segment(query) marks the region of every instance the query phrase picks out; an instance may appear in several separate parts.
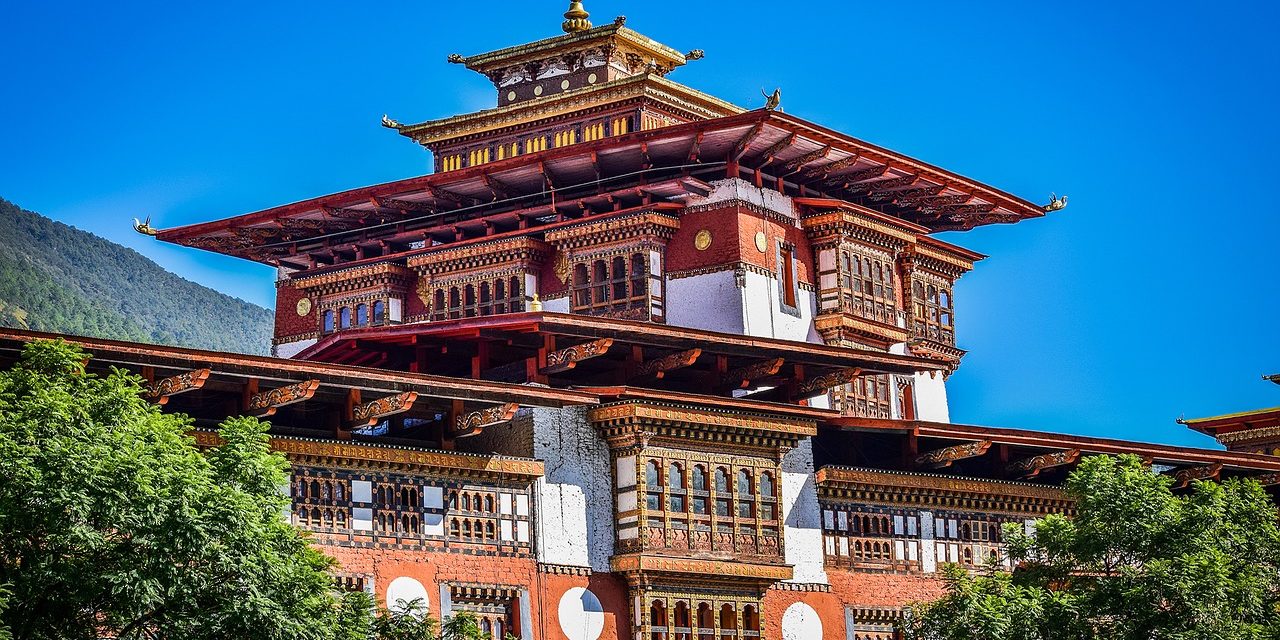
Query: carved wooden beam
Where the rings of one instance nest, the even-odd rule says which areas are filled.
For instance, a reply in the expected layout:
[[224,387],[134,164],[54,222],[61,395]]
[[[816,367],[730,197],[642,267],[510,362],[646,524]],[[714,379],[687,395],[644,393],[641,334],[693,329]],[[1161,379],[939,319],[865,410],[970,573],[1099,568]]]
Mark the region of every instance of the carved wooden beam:
[[945,206],[960,204],[964,204],[974,197],[968,194],[956,194],[954,195],[916,196],[912,197],[899,197],[895,199],[894,204],[900,207],[919,207],[925,209],[936,209]]
[[900,198],[918,197],[925,196],[934,196],[942,192],[947,187],[944,185],[934,185],[930,186],[918,187],[894,190],[878,190],[874,191],[868,196],[870,200],[878,202],[896,201]]
[[762,378],[775,375],[779,372],[784,362],[782,357],[762,361],[728,372],[721,377],[721,386],[729,388],[739,388],[743,389],[751,387],[753,382]]
[[918,177],[914,175],[908,175],[881,180],[864,182],[850,186],[851,191],[857,193],[868,193],[895,189],[910,186],[918,180]]
[[1199,480],[1218,480],[1223,466],[1222,462],[1207,465],[1182,469],[1173,473],[1174,481],[1173,488],[1178,489],[1188,486],[1192,481]]
[[382,208],[395,209],[407,212],[422,213],[432,214],[437,212],[438,208],[424,202],[403,200],[399,199],[376,197],[371,199],[374,204]]
[[357,405],[352,408],[352,418],[353,428],[359,428],[372,426],[376,424],[383,418],[409,411],[413,406],[418,396],[418,392],[410,391],[381,398],[365,403]]
[[728,161],[733,162],[738,161],[746,151],[750,144],[759,134],[763,130],[764,122],[758,122],[741,138],[736,142],[733,148],[728,155]]
[[324,206],[321,209],[329,216],[342,219],[351,220],[362,220],[379,215],[377,211],[370,211]]
[[1260,484],[1265,487],[1277,485],[1280,485],[1280,473],[1268,473],[1256,477],[1255,480]]
[[696,348],[671,354],[664,357],[644,362],[637,368],[635,377],[639,378],[651,376],[661,380],[667,372],[692,365],[700,356],[702,352],[701,348]]
[[797,138],[796,134],[792,133],[779,140],[762,152],[756,159],[757,162],[762,162],[758,165],[761,169],[773,161],[777,153],[791,146]]
[[796,397],[801,398],[811,397],[820,393],[824,393],[834,387],[849,383],[863,374],[865,370],[854,367],[840,370],[804,381],[798,387],[796,391]]
[[1008,465],[1007,469],[1011,474],[1024,478],[1034,478],[1042,471],[1050,468],[1068,465],[1077,461],[1081,453],[1079,449],[1071,449],[1041,454],[1021,459]]
[[701,144],[704,138],[704,133],[699,132],[695,137],[690,149],[687,160],[687,163],[693,163],[697,162]]
[[888,165],[875,166],[854,171],[846,174],[829,177],[822,182],[823,185],[842,188],[862,182],[882,177],[889,169]]
[[605,354],[615,341],[611,338],[603,338],[548,353],[546,359],[546,365],[539,371],[543,375],[558,373],[574,369],[579,362]]
[[275,414],[280,407],[301,402],[312,398],[320,385],[320,380],[313,379],[253,394],[249,397],[246,408],[249,413],[258,417],[268,417]]
[[803,179],[824,179],[832,173],[854,165],[862,158],[857,153],[844,158],[824,165],[810,168],[803,171],[801,175]]
[[982,456],[994,444],[989,440],[982,440],[938,449],[919,455],[914,461],[916,466],[936,469],[950,467],[955,461]]
[[511,420],[520,406],[514,403],[506,403],[488,408],[457,415],[453,431],[451,435],[456,438],[473,436],[481,432],[484,428],[502,423]]
[[831,151],[832,147],[828,145],[795,158],[784,163],[780,166],[777,173],[781,176],[793,173],[805,165],[813,162],[825,157]]
[[197,369],[174,376],[161,379],[145,386],[143,396],[161,406],[168,402],[169,397],[202,388],[211,373],[211,369]]

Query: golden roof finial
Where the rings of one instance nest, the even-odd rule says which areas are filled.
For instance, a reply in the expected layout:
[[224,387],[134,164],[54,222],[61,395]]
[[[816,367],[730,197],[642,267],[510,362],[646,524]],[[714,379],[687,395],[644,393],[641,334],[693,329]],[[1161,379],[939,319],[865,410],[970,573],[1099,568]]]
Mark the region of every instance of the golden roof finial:
[[575,33],[585,31],[591,28],[592,24],[588,19],[590,14],[584,9],[581,1],[575,0],[570,3],[569,10],[563,14],[565,19],[562,25],[562,29],[567,33]]

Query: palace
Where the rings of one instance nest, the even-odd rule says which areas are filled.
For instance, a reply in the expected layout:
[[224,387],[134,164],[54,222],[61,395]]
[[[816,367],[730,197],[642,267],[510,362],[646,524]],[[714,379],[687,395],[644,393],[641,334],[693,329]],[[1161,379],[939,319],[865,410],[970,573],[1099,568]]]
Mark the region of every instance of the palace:
[[[259,415],[272,421],[272,444],[292,461],[292,520],[340,563],[344,584],[389,602],[421,598],[437,618],[471,610],[496,637],[581,640],[889,639],[905,604],[939,595],[939,565],[1004,561],[1000,527],[1073,509],[1060,483],[1084,455],[1136,453],[1184,487],[1193,480],[1245,476],[1280,484],[1280,459],[1248,447],[1208,450],[950,423],[945,381],[962,363],[953,300],[956,282],[985,256],[934,237],[937,232],[1038,218],[1065,207],[1065,197],[1044,206],[784,112],[777,91],[758,109],[738,107],[668,79],[705,53],[672,49],[631,30],[623,17],[595,27],[580,2],[572,2],[557,37],[447,61],[484,75],[497,91],[495,108],[411,125],[383,116],[383,125],[431,151],[435,172],[191,226],[145,231],[164,241],[248,259],[278,268],[274,359],[79,338],[95,367],[122,366],[145,377],[152,400],[195,419],[199,444],[218,443],[217,424],[230,415]],[[0,365],[40,334],[6,330],[0,337]],[[1191,424],[1228,442],[1229,420]],[[1274,409],[1262,431],[1270,444],[1280,441]]]

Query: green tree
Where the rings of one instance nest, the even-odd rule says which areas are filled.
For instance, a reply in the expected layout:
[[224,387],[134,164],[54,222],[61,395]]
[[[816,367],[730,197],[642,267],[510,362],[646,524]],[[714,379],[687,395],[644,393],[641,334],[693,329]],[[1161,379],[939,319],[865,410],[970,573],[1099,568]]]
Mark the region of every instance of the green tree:
[[976,576],[951,566],[945,571],[946,594],[938,601],[913,607],[903,629],[910,640],[1089,640],[1097,638],[1141,640],[1242,640],[1280,637],[1280,533],[1274,504],[1257,481],[1195,482],[1188,494],[1174,495],[1169,478],[1151,471],[1134,455],[1088,457],[1069,477],[1065,488],[1077,504],[1072,518],[1052,515],[1038,521],[1031,536],[1015,526],[1005,529],[1009,552],[1017,568],[1012,574],[990,567]]
[[8,607],[0,611],[0,624],[17,640],[115,638],[126,639],[361,639],[367,637],[373,617],[367,605],[335,592],[329,570],[333,564],[281,517],[289,503],[279,490],[287,481],[285,460],[268,449],[264,424],[252,419],[230,419],[220,429],[226,443],[203,455],[188,434],[191,424],[186,418],[164,414],[139,396],[140,379],[119,370],[103,377],[85,373],[86,354],[61,341],[30,344],[15,367],[0,373],[0,582],[8,591]]

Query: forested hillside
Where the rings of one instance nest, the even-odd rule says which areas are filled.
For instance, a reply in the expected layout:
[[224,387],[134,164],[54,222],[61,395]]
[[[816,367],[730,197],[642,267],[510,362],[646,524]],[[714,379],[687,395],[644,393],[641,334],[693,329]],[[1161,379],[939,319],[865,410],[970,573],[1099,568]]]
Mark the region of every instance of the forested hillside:
[[270,311],[194,283],[169,272],[135,251],[21,208],[0,197],[0,326],[265,355],[269,349],[273,318]]

